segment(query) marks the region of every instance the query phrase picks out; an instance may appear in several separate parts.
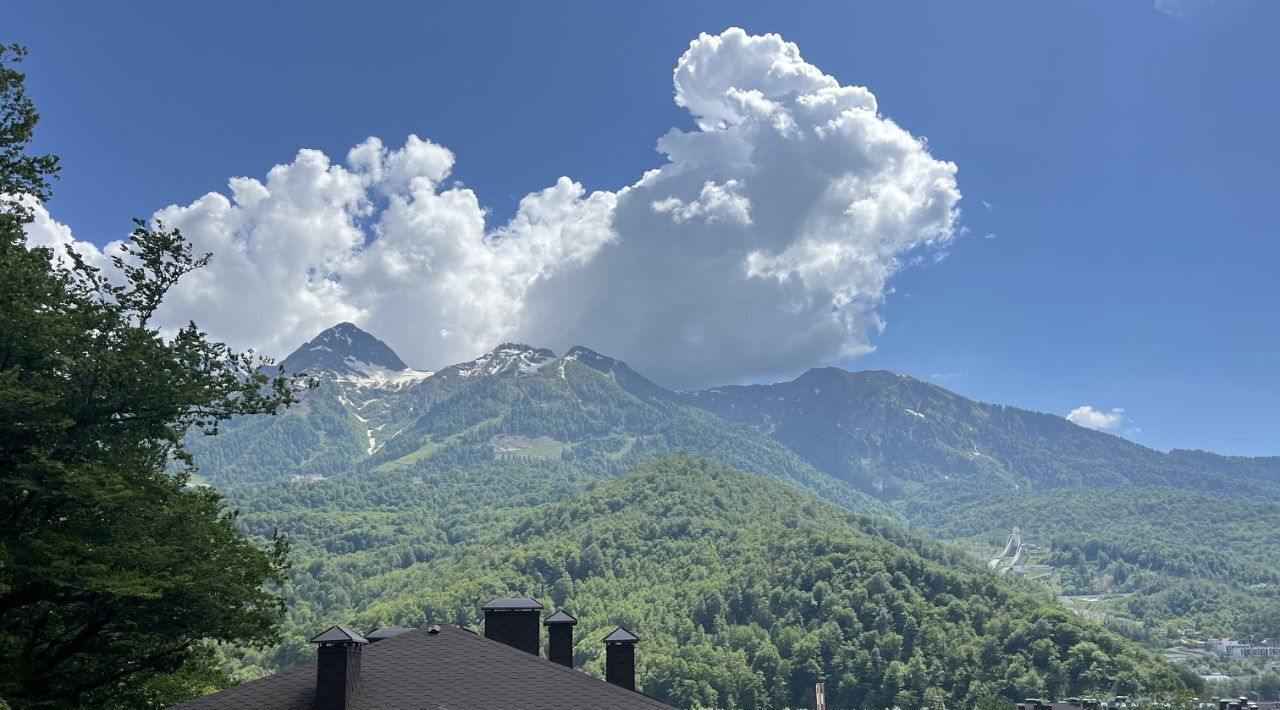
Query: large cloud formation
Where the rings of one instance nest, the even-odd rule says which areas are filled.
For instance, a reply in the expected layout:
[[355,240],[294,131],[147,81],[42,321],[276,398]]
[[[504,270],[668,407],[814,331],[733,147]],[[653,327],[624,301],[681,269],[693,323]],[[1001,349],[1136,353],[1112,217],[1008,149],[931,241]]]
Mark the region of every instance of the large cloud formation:
[[[780,375],[868,352],[882,322],[877,312],[893,275],[917,258],[948,243],[958,232],[956,165],[932,158],[925,144],[882,115],[868,89],[843,85],[802,59],[797,47],[775,35],[751,36],[736,28],[695,39],[674,70],[675,100],[693,115],[696,131],[673,129],[657,142],[668,161],[619,191],[590,193],[568,178],[523,198],[513,219],[501,226],[486,225],[486,212],[472,190],[446,183],[455,159],[446,148],[411,135],[403,147],[391,150],[375,137],[359,144],[337,165],[319,151],[302,150],[291,164],[275,166],[264,179],[232,178],[229,196],[213,192],[186,206],[169,206],[154,215],[215,256],[212,265],[178,286],[156,317],[174,325],[193,318],[215,337],[280,356],[334,322],[349,319],[385,339],[416,367],[436,367],[471,357],[512,338],[557,349],[580,343],[626,360],[664,385],[687,387]],[[41,211],[29,238],[38,243],[69,244],[98,260],[101,255]]]

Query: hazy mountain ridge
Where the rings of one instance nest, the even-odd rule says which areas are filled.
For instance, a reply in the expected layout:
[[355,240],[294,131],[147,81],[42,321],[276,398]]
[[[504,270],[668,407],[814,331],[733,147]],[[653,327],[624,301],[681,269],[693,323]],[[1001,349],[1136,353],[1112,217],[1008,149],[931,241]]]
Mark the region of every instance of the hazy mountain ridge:
[[796,380],[768,385],[718,387],[686,394],[683,400],[730,420],[749,424],[773,436],[821,470],[861,488],[889,498],[909,498],[927,491],[930,496],[965,498],[975,495],[1001,495],[1027,489],[1134,486],[1165,486],[1214,494],[1280,499],[1280,466],[1267,459],[1236,459],[1199,452],[1158,452],[1114,435],[1080,427],[1060,416],[971,400],[936,385],[886,371],[850,372],[835,368],[810,370]]
[[[363,442],[364,454],[374,466],[389,465],[406,456],[429,457],[434,449],[463,443],[459,437],[483,428],[492,436],[547,436],[541,454],[557,444],[565,456],[591,438],[651,436],[653,418],[694,417],[705,428],[710,420],[695,417],[691,410],[703,410],[726,424],[749,427],[843,485],[883,499],[909,502],[926,494],[932,501],[999,497],[1026,490],[1085,487],[1164,486],[1219,496],[1280,500],[1280,458],[1249,459],[1189,451],[1158,452],[1116,436],[1076,426],[1060,416],[971,400],[941,387],[888,371],[850,372],[836,368],[813,369],[791,381],[766,385],[726,386],[679,393],[654,384],[619,360],[578,345],[559,357],[549,349],[506,343],[474,360],[430,372],[410,370],[385,344],[346,322],[324,332],[283,360],[283,368],[306,367],[328,385],[307,394],[307,404],[270,422],[252,425],[275,437],[299,436],[314,445],[339,447],[341,454],[297,453],[284,460],[264,450],[253,473],[234,476],[223,463],[234,458],[205,448],[205,475],[210,481],[263,480],[277,475],[318,476],[334,472],[328,462],[367,463],[348,446],[353,437]],[[578,367],[604,376],[599,382],[585,383]],[[504,453],[519,452],[524,441],[499,443]],[[228,426],[229,440],[243,436],[238,422]],[[311,421],[320,432],[303,432]]]
[[[672,393],[652,384],[619,362],[578,346],[559,358],[549,350],[505,343],[473,361],[450,366],[411,382],[350,378],[339,372],[312,369],[322,384],[304,394],[302,405],[278,415],[237,420],[224,427],[225,436],[192,439],[191,445],[206,480],[220,486],[294,479],[309,480],[361,473],[473,466],[504,457],[561,460],[593,477],[615,475],[650,458],[677,451],[699,453],[752,473],[777,476],[801,489],[853,509],[888,514],[887,510],[869,497],[819,471],[763,433],[678,402]],[[335,347],[325,353],[343,364],[355,357]],[[353,448],[352,441],[362,442],[363,453]],[[305,445],[286,444],[290,438]]]

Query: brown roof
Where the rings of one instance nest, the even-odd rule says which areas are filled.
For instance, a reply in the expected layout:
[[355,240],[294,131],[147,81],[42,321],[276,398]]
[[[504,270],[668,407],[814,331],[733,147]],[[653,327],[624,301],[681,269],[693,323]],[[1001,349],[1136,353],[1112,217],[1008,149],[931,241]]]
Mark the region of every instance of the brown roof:
[[[645,695],[614,686],[600,679],[443,623],[435,635],[422,628],[362,646],[360,685],[352,703],[352,710],[508,710],[512,708],[580,710],[672,708]],[[184,710],[310,710],[315,696],[316,666],[314,659],[299,666],[175,706]]]

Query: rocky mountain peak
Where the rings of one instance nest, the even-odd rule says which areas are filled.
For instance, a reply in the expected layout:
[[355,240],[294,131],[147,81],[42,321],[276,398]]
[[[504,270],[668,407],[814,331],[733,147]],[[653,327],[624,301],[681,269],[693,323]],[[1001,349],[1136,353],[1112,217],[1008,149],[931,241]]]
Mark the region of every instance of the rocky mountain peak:
[[281,366],[288,372],[304,372],[320,375],[331,375],[341,379],[383,378],[404,373],[414,373],[386,343],[348,322],[343,322],[327,329],[300,347],[281,362]]
[[484,375],[498,375],[512,373],[532,373],[558,358],[554,352],[545,348],[536,348],[526,344],[514,343],[503,343],[487,353],[474,360],[452,366],[449,370],[455,371],[459,377],[466,378]]

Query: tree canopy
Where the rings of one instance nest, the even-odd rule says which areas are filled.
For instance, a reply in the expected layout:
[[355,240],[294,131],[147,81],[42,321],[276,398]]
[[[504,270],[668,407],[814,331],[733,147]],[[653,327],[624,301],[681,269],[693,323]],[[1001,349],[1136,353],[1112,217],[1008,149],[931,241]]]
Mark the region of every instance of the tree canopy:
[[[263,549],[242,539],[216,491],[190,484],[190,459],[181,444],[190,430],[215,431],[218,423],[236,414],[273,412],[294,400],[291,381],[265,372],[266,360],[208,339],[194,324],[164,334],[150,320],[170,286],[209,259],[194,253],[179,232],[139,222],[107,270],[92,267],[70,250],[65,254],[27,245],[24,227],[31,219],[31,201],[48,199],[57,158],[27,154],[38,115],[24,91],[24,75],[13,68],[26,52],[13,45],[0,48],[0,337],[0,696],[18,708],[83,704],[101,707],[138,707],[191,695],[190,685],[216,682],[208,641],[258,645],[274,641],[284,605],[277,586],[283,582],[287,549],[281,538]],[[185,674],[156,677],[186,668]]]
[[[577,617],[575,662],[597,676],[603,669],[603,636],[619,623],[640,636],[638,684],[646,693],[680,707],[757,708],[811,707],[813,684],[825,678],[831,708],[920,708],[927,700],[955,708],[979,707],[990,700],[1028,697],[1120,693],[1178,697],[1199,681],[1127,640],[1047,600],[1016,591],[961,552],[912,535],[887,522],[845,511],[763,476],[748,475],[692,455],[676,455],[649,461],[618,479],[564,501],[517,509],[477,526],[449,546],[404,537],[409,553],[431,557],[427,564],[395,564],[379,569],[384,553],[396,548],[377,538],[376,524],[413,526],[404,513],[352,529],[348,541],[367,543],[366,553],[338,556],[300,547],[298,571],[322,579],[327,598],[300,584],[289,643],[271,660],[286,666],[304,654],[306,634],[345,619],[359,628],[444,622],[479,624],[479,604],[492,597],[533,595],[549,607],[566,609]],[[337,528],[351,523],[338,509],[322,510]],[[512,490],[520,477],[509,472],[494,484]],[[325,489],[329,481],[297,490]],[[456,535],[447,515],[441,526]]]

